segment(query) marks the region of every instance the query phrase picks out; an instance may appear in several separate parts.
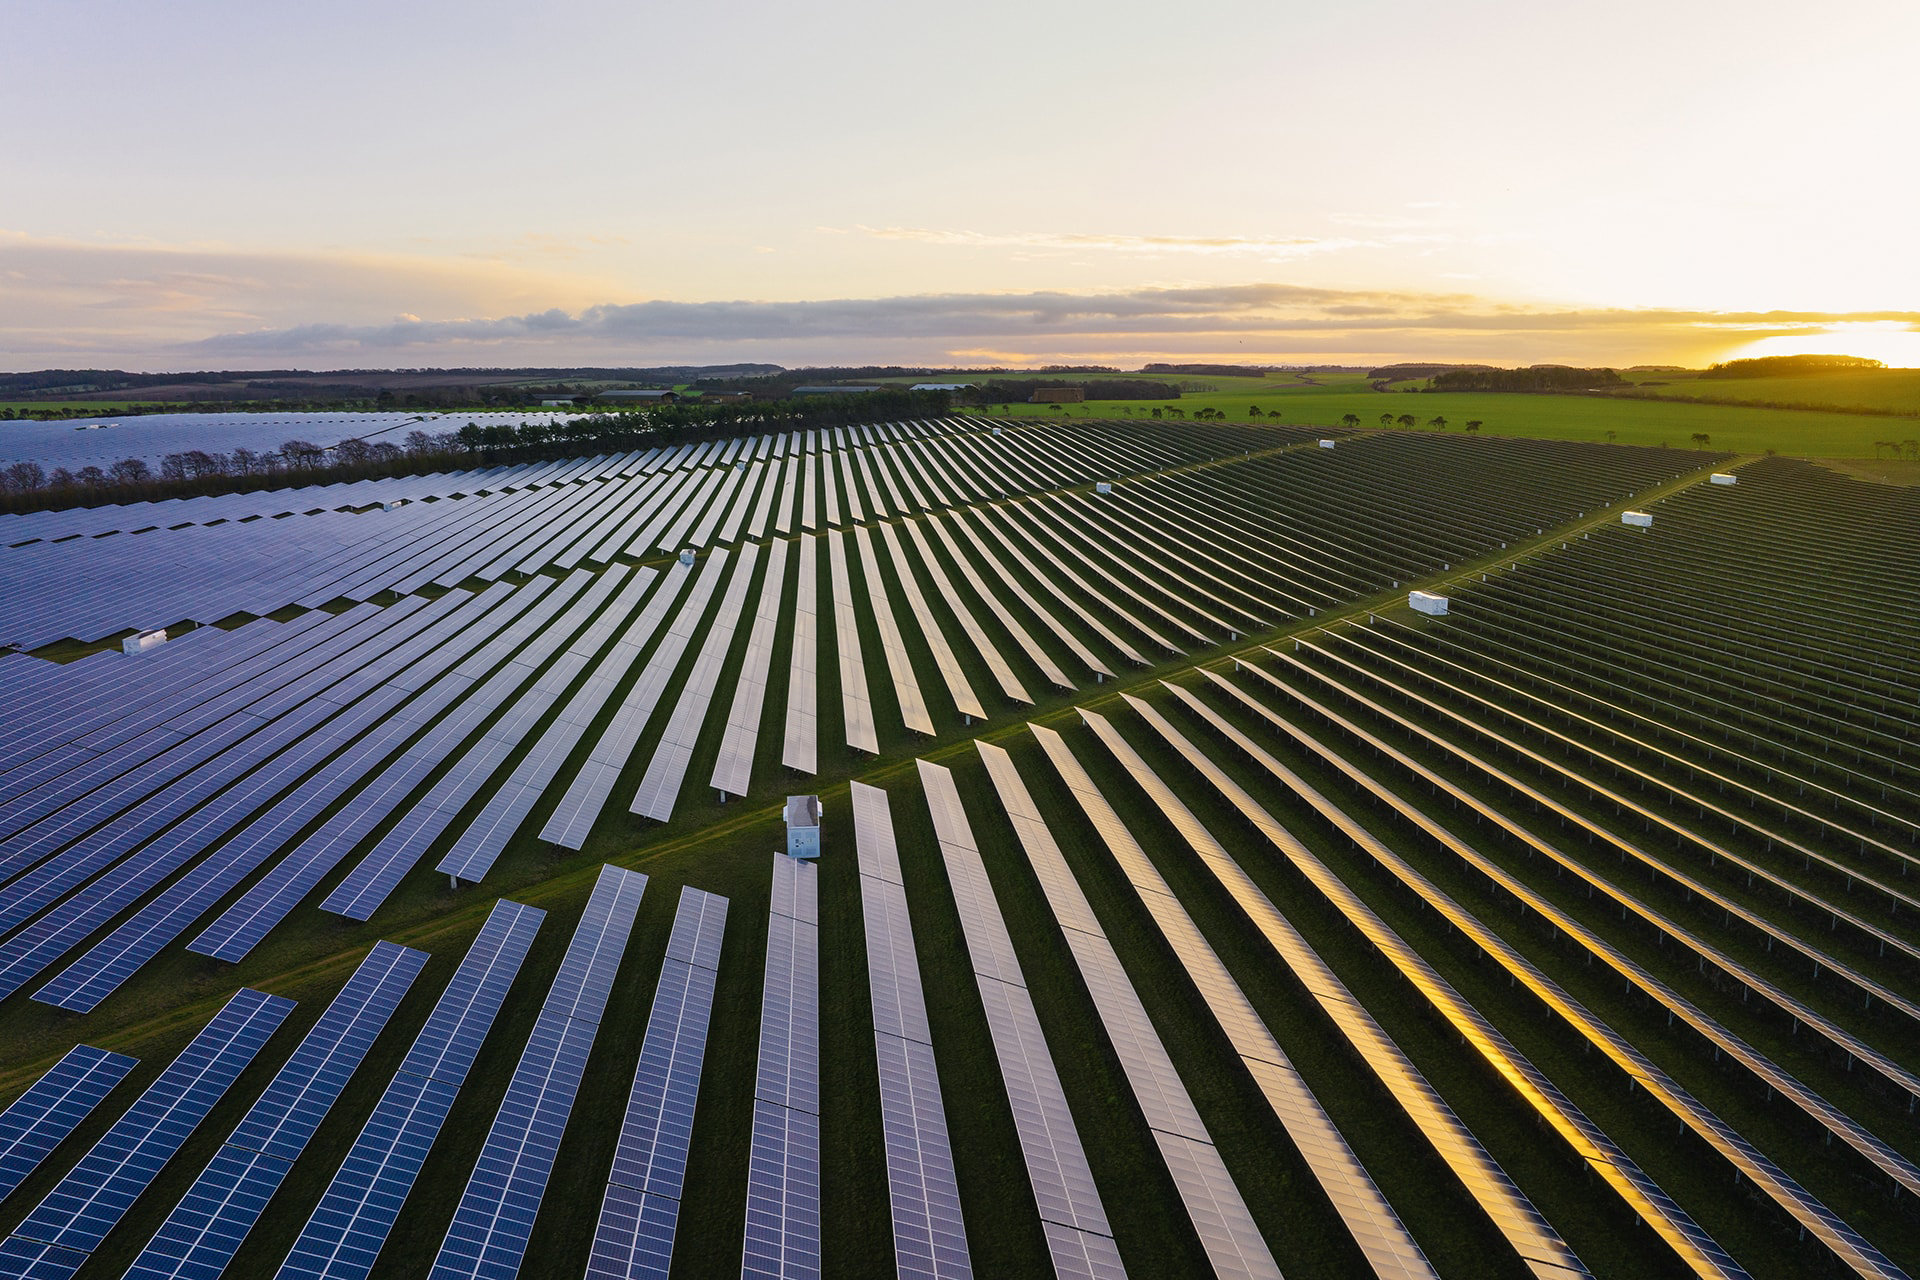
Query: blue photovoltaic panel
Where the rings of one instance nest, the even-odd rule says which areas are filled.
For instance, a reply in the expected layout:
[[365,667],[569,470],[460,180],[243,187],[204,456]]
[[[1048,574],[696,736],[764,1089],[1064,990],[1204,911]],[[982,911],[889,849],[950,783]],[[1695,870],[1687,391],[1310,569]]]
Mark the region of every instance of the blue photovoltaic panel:
[[816,1280],[821,1274],[821,1244],[819,1116],[762,1100],[756,1101],[750,1160],[742,1276],[774,1280]]
[[608,995],[648,878],[643,874],[606,865],[602,871],[542,1009],[597,1022]]
[[90,1256],[86,1253],[13,1235],[0,1242],[0,1274],[11,1280],[67,1280],[76,1274]]
[[223,1271],[366,1054],[428,958],[427,954],[382,940],[374,948],[133,1263],[125,1276],[139,1280],[211,1280]]
[[645,875],[605,865],[574,934],[431,1271],[431,1280],[512,1276],[517,1274],[619,962],[646,884]]
[[818,1280],[821,1254],[818,1046],[818,987],[817,866],[775,853],[763,997],[753,1134],[750,1152],[742,1267],[742,1276],[786,1280]]
[[0,1200],[14,1191],[138,1063],[136,1059],[82,1045],[72,1048],[61,1060],[0,1115]]
[[[685,1171],[709,1023],[727,900],[694,888],[684,888],[643,1042],[639,1062],[610,1175],[610,1186],[596,1230],[588,1276],[624,1280],[667,1276]],[[713,962],[709,964],[690,963],[681,956]]]
[[235,1131],[227,1144],[292,1161],[304,1148],[332,1103],[341,1092],[429,958],[424,952],[384,941],[378,942]]
[[433,1280],[517,1275],[598,1025],[549,1010],[540,1015],[430,1273]]
[[587,1280],[640,1280],[644,1277],[665,1278],[668,1274],[680,1203],[677,1198],[650,1194],[616,1183],[608,1185],[585,1276]]
[[8,1246],[56,1245],[84,1253],[95,1249],[267,1041],[295,1004],[291,1001],[243,987],[16,1230]]
[[541,909],[502,899],[498,902],[398,1070],[458,1086],[462,1083],[546,915]]
[[545,915],[538,909],[500,899],[278,1272],[289,1280],[364,1280],[368,1276]]

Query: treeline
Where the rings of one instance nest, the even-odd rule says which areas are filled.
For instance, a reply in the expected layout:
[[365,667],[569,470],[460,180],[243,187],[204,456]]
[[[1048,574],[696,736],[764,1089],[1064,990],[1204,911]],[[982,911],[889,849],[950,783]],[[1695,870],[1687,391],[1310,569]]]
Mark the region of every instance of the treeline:
[[1212,364],[1200,363],[1190,364],[1148,363],[1140,371],[1145,374],[1198,376],[1231,376],[1264,377],[1271,371],[1272,366],[1247,366],[1228,364]]
[[258,451],[242,447],[227,453],[192,450],[166,455],[157,469],[140,458],[126,458],[107,467],[56,468],[49,472],[36,462],[19,462],[0,468],[0,511],[15,512],[147,502],[343,482],[461,468],[471,464],[471,452],[451,433],[433,434],[410,432],[405,446],[352,439],[327,447],[297,439],[285,442],[278,450]]
[[1841,371],[1886,368],[1883,361],[1855,356],[1810,354],[1737,359],[1713,364],[1698,376],[1702,379],[1729,379],[1787,377]]
[[402,444],[349,439],[327,447],[295,438],[268,452],[239,448],[227,453],[191,450],[165,456],[158,469],[135,457],[105,467],[48,470],[33,461],[0,467],[0,511],[20,511],[157,500],[427,472],[482,465],[597,455],[737,435],[940,417],[952,407],[949,394],[888,389],[863,395],[810,397],[771,403],[704,404],[693,402],[568,417],[557,422],[469,423],[452,433],[409,432]]
[[1029,401],[1035,391],[1043,389],[1076,388],[1083,390],[1086,400],[1144,400],[1171,401],[1181,398],[1181,388],[1176,384],[1153,380],[1117,378],[1107,379],[1065,380],[1058,378],[1035,379],[997,379],[979,389],[977,396],[969,397],[983,404],[1001,404]]
[[1440,392],[1570,392],[1624,385],[1624,380],[1616,370],[1609,368],[1577,368],[1555,365],[1536,365],[1517,369],[1477,367],[1451,369],[1432,375],[1429,390]]

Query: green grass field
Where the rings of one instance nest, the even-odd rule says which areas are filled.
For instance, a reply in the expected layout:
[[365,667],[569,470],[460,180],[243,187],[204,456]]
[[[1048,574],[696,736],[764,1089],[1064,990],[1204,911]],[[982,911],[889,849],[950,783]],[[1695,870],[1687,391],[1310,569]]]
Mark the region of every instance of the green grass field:
[[1735,404],[1785,404],[1823,408],[1868,410],[1889,414],[1920,415],[1920,369],[1865,369],[1799,376],[1738,379],[1703,378],[1694,373],[1647,373],[1627,376],[1651,395],[1697,398]]
[[[1413,414],[1422,428],[1434,416],[1445,416],[1452,432],[1471,419],[1483,421],[1482,433],[1686,448],[1695,432],[1708,433],[1714,447],[1750,454],[1776,453],[1812,457],[1873,458],[1875,441],[1920,435],[1920,424],[1873,415],[1613,397],[1500,393],[1433,393],[1416,390],[1372,391],[1364,377],[1353,375],[1309,375],[1310,381],[1240,377],[1190,378],[1182,381],[1218,389],[1185,393],[1174,405],[1190,419],[1196,410],[1216,407],[1234,421],[1250,420],[1250,407],[1292,424],[1334,426],[1349,412],[1359,416],[1364,427],[1378,427],[1380,414]],[[1147,401],[1095,401],[1054,410],[1045,405],[1011,404],[1003,412],[1011,417],[1147,417],[1156,405]],[[1702,386],[1745,394],[1752,388],[1770,389],[1764,398],[1783,398],[1785,388],[1812,382],[1845,382],[1846,376],[1830,378],[1670,383],[1673,394],[1695,395]],[[1884,397],[1889,405],[1912,403],[1920,410],[1920,372],[1890,371]],[[994,403],[988,410],[999,415],[1003,407]]]

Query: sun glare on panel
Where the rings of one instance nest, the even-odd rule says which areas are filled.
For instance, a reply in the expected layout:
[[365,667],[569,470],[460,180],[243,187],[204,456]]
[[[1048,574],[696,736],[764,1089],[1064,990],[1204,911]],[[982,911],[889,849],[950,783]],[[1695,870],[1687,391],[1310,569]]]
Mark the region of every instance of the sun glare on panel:
[[1815,333],[1772,336],[1757,340],[1731,353],[1727,359],[1810,354],[1858,356],[1878,360],[1890,368],[1920,368],[1920,330],[1896,321],[1833,324]]

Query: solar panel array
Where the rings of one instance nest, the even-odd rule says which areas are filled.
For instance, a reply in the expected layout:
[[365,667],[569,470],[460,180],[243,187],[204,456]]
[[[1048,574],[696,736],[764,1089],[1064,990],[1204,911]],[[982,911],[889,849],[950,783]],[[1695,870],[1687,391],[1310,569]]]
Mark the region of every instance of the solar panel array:
[[[1072,954],[1125,1076],[1213,1268],[1220,1276],[1279,1277],[1280,1271],[1121,964],[1006,750],[984,741],[976,744]],[[1045,743],[1053,736],[1051,731],[1036,725],[1032,730]]]
[[853,781],[851,792],[883,1118],[896,1260],[902,1274],[938,1277],[971,1277],[972,1269],[896,842],[886,791]]
[[130,1266],[126,1276],[150,1280],[179,1277],[202,1280],[223,1272],[366,1055],[429,957],[423,952],[384,942],[377,943],[319,1020]]
[[742,1275],[757,1280],[819,1280],[822,1254],[820,1130],[818,867],[812,863],[774,854],[746,1207]]
[[682,890],[594,1238],[586,1275],[594,1280],[634,1280],[668,1275],[678,1218],[723,937],[727,900],[688,886]]
[[[1271,1032],[1127,826],[1092,781],[1061,738],[1042,737],[1043,747],[1164,937],[1322,1187],[1378,1277],[1432,1278],[1436,1273],[1405,1226]],[[1102,716],[1082,709],[1083,720],[1194,846],[1223,852],[1202,825]]]
[[277,1274],[287,1280],[365,1280],[385,1243],[545,917],[543,911],[503,899],[496,904],[294,1244]]
[[962,927],[1039,1214],[1057,1274],[1064,1280],[1115,1280],[1125,1274],[1109,1222],[1009,934],[950,771],[922,759],[917,764]]
[[0,1273],[59,1278],[75,1274],[251,1061],[293,1007],[293,1001],[242,988],[0,1246]]
[[54,1066],[0,1114],[0,1200],[11,1194],[104,1099],[138,1062],[130,1057],[81,1045],[69,1050]]
[[432,1267],[432,1280],[517,1274],[566,1124],[648,878],[639,873],[605,865],[559,968]]
[[[1253,1214],[1320,1221],[1378,1276],[1431,1276],[1415,1232],[1452,1207],[1538,1276],[1586,1274],[1549,1214],[1569,1210],[1565,1189],[1521,1191],[1462,1117],[1520,1119],[1592,1175],[1576,1241],[1609,1213],[1699,1275],[1745,1274],[1705,1226],[1730,1205],[1689,1183],[1684,1205],[1661,1182],[1693,1158],[1732,1180],[1784,1260],[1891,1280],[1912,1237],[1902,1219],[1857,1217],[1863,1187],[1920,1193],[1904,1115],[1920,1094],[1900,1033],[1920,1026],[1906,877],[1920,860],[1912,590],[1855,570],[1874,545],[1842,505],[1906,532],[1920,509],[1775,460],[1660,501],[1655,533],[1604,526],[1454,591],[1449,619],[1344,621],[1188,674],[1033,740],[1066,785],[1044,818],[1006,752],[980,750],[1026,866],[996,889],[986,869],[1017,846],[976,837],[951,774],[923,760],[919,772],[979,992],[951,1010],[991,1042],[1038,1217],[991,1247],[1078,1277],[1124,1273],[1073,1110],[1108,1105],[1057,1071],[1040,1010],[1085,992],[1125,1075],[1116,1136],[1142,1119],[1200,1249],[1223,1274],[1278,1274]],[[416,481],[422,512],[364,511],[365,485],[39,520],[0,556],[106,557],[70,584],[22,571],[23,590],[76,593],[57,616],[105,625],[126,547],[188,547],[183,580],[232,552],[236,577],[269,594],[322,581],[358,605],[185,633],[150,653],[57,664],[0,653],[0,991],[86,1013],[225,903],[189,948],[237,961],[350,863],[325,906],[364,919],[433,852],[459,881],[479,881],[567,782],[543,835],[579,847],[625,771],[646,765],[631,811],[667,820],[709,753],[721,798],[750,793],[786,642],[784,765],[807,773],[880,752],[1135,664],[1152,664],[1434,575],[1695,464],[1695,455],[1393,434],[1219,462],[1200,433],[948,423],[797,432]],[[885,1147],[895,1261],[904,1274],[967,1274],[971,1265],[905,884],[884,791],[852,784],[880,1111],[847,1120]],[[817,868],[776,858],[741,1268],[750,1275],[819,1275],[822,1263]],[[604,879],[541,1011],[443,1245],[436,1275],[514,1274],[523,1256],[627,935]],[[474,949],[473,994],[444,997],[288,1257],[284,1275],[369,1275],[539,921],[504,903]],[[679,941],[689,889],[662,974],[594,1244],[592,1274],[663,1274],[672,1258],[689,1160],[694,1102],[716,974]],[[139,1256],[135,1275],[220,1274],[351,1073],[352,1034],[329,1012]],[[1147,1011],[1173,1000],[1220,1027],[1227,1074],[1318,1185],[1294,1206],[1218,1150]],[[73,1056],[0,1115],[0,1192],[21,1185],[132,1064]],[[116,1223],[212,1105],[183,1102],[163,1121],[145,1096],[110,1130],[138,1159],[91,1153],[68,1176],[107,1185],[96,1220]],[[1334,968],[1374,964],[1485,1078],[1459,1115]],[[1035,1007],[1001,911],[1033,870],[1065,946],[1077,979]],[[1161,938],[1184,976],[1151,988],[1117,956],[1060,845],[1134,891],[1114,909]],[[0,1273],[73,1274],[99,1242],[65,1230],[51,1196],[0,1248]],[[1728,583],[1775,526],[1793,535],[1754,569],[1778,593],[1806,581],[1806,627],[1787,635]],[[1217,952],[1170,882],[1187,859],[1251,932]],[[1394,1206],[1374,1181],[1384,1133],[1441,1179],[1430,1204]],[[1577,1077],[1530,1060],[1502,1028],[1523,1007],[1587,1056]],[[1298,990],[1311,1027],[1277,1021],[1237,956],[1253,946]],[[377,553],[331,549],[329,529],[399,515],[416,532]],[[1295,1038],[1320,1036],[1353,1064],[1352,1094],[1322,1090]],[[1322,955],[1274,904],[1296,896],[1351,945]],[[278,587],[249,548],[301,542],[314,558]],[[1198,816],[1210,806],[1250,823],[1260,864]],[[1377,912],[1382,891],[1418,904],[1431,924],[1396,932]],[[1468,969],[1437,968],[1420,950],[1443,927]],[[703,554],[657,572],[616,561],[690,546]],[[838,664],[840,696],[819,707],[819,663]],[[796,602],[786,629],[786,558],[797,551]],[[1342,851],[1325,860],[1274,813]],[[1082,474],[1115,478],[1107,493],[1070,492]],[[836,608],[831,635],[817,634],[822,586]],[[1589,1091],[1611,1078],[1629,1091],[1596,1107]]]

